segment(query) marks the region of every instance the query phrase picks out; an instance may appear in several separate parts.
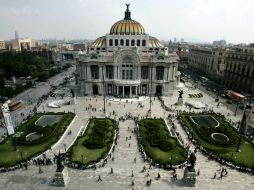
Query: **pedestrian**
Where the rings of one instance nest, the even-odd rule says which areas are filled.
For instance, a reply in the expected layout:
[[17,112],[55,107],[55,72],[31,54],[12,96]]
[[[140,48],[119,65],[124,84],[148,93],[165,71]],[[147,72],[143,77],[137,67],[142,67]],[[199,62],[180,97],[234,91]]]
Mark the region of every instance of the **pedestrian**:
[[100,174],[98,177],[98,181],[97,179],[98,182],[102,181]]
[[131,177],[134,177],[134,174],[132,169],[132,173]]
[[134,159],[134,163],[136,163],[136,156]]
[[215,171],[213,179],[215,179],[217,174]]
[[129,146],[130,148],[130,144],[129,142]]

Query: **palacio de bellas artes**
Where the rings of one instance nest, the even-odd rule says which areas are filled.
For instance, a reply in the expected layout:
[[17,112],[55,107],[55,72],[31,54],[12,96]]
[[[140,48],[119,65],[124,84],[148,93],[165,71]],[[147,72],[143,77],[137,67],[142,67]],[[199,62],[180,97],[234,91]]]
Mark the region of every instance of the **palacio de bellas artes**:
[[103,0],[68,0],[18,1],[0,0],[0,96],[0,190],[82,190],[195,190],[254,190],[254,44],[253,39],[254,27],[251,23],[254,19],[254,1],[214,0],[143,1]]
[[[151,93],[153,95],[157,94],[167,96],[172,95],[173,91],[176,87],[180,79],[178,71],[178,66],[177,55],[173,53],[168,53],[168,48],[161,44],[157,38],[150,36],[145,31],[144,27],[138,22],[132,19],[128,4],[123,20],[118,21],[112,25],[109,33],[104,36],[97,38],[92,45],[88,48],[86,52],[78,57],[77,76],[79,91],[81,95],[92,95],[105,94],[112,96],[126,98],[142,96],[147,96]],[[153,84],[150,83],[152,79]]]

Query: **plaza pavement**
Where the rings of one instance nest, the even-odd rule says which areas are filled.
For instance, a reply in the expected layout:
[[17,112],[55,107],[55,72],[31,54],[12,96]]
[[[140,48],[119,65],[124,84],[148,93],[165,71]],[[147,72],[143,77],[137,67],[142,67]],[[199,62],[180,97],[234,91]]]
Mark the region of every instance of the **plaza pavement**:
[[[196,170],[200,169],[200,174],[197,178],[197,187],[193,188],[183,187],[181,180],[183,175],[184,169],[177,169],[178,181],[173,181],[171,177],[172,175],[171,171],[155,168],[149,169],[149,163],[144,163],[138,150],[138,146],[136,138],[132,132],[128,128],[133,129],[134,125],[134,120],[127,120],[119,123],[120,136],[117,145],[113,154],[114,160],[109,159],[106,165],[95,170],[91,169],[86,170],[82,170],[67,168],[69,176],[69,182],[66,188],[62,188],[49,186],[49,183],[53,176],[56,166],[42,166],[43,174],[38,174],[38,167],[31,165],[27,170],[21,169],[14,171],[0,174],[0,189],[3,190],[21,189],[19,190],[34,189],[78,189],[96,190],[109,189],[115,190],[134,189],[138,190],[149,189],[153,190],[184,189],[188,190],[193,189],[212,190],[216,189],[245,190],[254,189],[254,181],[253,176],[227,168],[228,172],[228,176],[221,179],[217,178],[213,179],[214,173],[221,168],[220,163],[213,161],[208,161],[208,158],[199,152],[197,154]],[[47,156],[51,157],[59,152],[65,152],[64,144],[68,147],[72,144],[79,132],[81,127],[85,126],[90,116],[97,116],[101,117],[103,114],[103,97],[78,97],[76,105],[63,106],[55,109],[49,108],[45,105],[53,99],[51,98],[40,106],[39,111],[52,111],[56,112],[63,111],[71,111],[75,112],[77,116],[70,127],[72,135],[67,134],[55,145],[53,149],[47,152]],[[135,101],[126,103],[106,100],[106,111],[109,116],[114,110],[117,114],[116,119],[130,112],[132,115],[141,117],[146,115],[149,108],[149,99],[145,99],[142,103],[145,108],[137,108],[138,102]],[[204,97],[200,99],[196,99],[209,105],[209,107],[226,115],[230,113],[229,118],[235,121],[240,120],[241,115],[233,116],[233,112],[222,105],[218,108],[216,107],[217,103],[210,96],[203,93]],[[152,98],[152,117],[165,117],[170,113],[163,110],[157,98]],[[177,101],[178,93],[176,90],[173,96],[167,97],[163,97],[167,106],[173,105]],[[176,121],[177,129],[185,143],[189,143],[188,139],[186,134]],[[189,92],[193,93],[199,90],[189,90],[185,88],[184,100],[188,100],[187,93]],[[85,111],[90,103],[97,111]],[[144,166],[149,170],[150,177],[147,177],[147,172],[141,172]],[[146,181],[151,178],[152,180],[151,186],[146,186]],[[176,109],[187,110],[186,106],[180,106]],[[159,180],[155,180],[159,171],[161,177]],[[96,182],[100,174],[102,181]],[[113,168],[114,173],[110,174],[110,168]],[[191,150],[195,148],[190,142]],[[134,186],[130,186],[133,179],[134,181]],[[125,140],[131,135],[131,140]],[[130,177],[133,170],[134,177]],[[137,161],[134,163],[135,156]]]

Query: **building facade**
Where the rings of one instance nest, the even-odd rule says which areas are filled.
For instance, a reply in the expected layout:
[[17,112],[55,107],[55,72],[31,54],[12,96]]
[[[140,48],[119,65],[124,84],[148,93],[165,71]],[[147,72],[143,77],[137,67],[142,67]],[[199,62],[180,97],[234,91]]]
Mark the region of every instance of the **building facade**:
[[254,45],[252,48],[251,44],[249,47],[240,47],[232,49],[228,51],[227,50],[226,60],[225,75],[223,83],[228,88],[235,90],[239,92],[245,92],[254,95]]
[[110,96],[123,97],[133,97],[149,95],[150,93],[153,95],[171,95],[179,80],[179,76],[177,76],[178,64],[178,56],[175,54],[168,54],[168,49],[161,44],[159,40],[146,34],[143,26],[136,21],[131,19],[131,13],[129,10],[129,5],[127,5],[124,19],[119,21],[112,25],[109,33],[97,39],[87,48],[86,52],[79,54],[77,59],[78,61],[76,73],[76,80],[77,90],[80,95],[88,95],[105,94]]
[[34,40],[31,38],[23,38],[19,39],[15,39],[11,40],[11,44],[10,45],[12,46],[10,46],[12,50],[21,51],[23,49],[31,49],[29,48],[37,46],[35,44],[35,40]]
[[190,52],[188,62],[188,66],[192,69],[198,72],[202,75],[206,76],[218,82],[222,82],[224,75],[225,63],[226,49],[224,48],[210,48],[198,47],[194,46],[190,48]]
[[5,49],[5,41],[0,39],[0,50]]

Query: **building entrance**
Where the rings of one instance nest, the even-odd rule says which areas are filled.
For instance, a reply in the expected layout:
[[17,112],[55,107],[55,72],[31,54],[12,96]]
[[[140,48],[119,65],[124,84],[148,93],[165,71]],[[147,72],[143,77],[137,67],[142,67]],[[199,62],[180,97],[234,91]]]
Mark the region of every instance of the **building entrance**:
[[93,95],[98,95],[98,86],[97,85],[93,85]]
[[162,87],[163,86],[160,85],[156,86],[156,94],[157,96],[161,96],[162,94]]
[[126,97],[130,97],[130,86],[125,86],[124,89],[124,96]]

